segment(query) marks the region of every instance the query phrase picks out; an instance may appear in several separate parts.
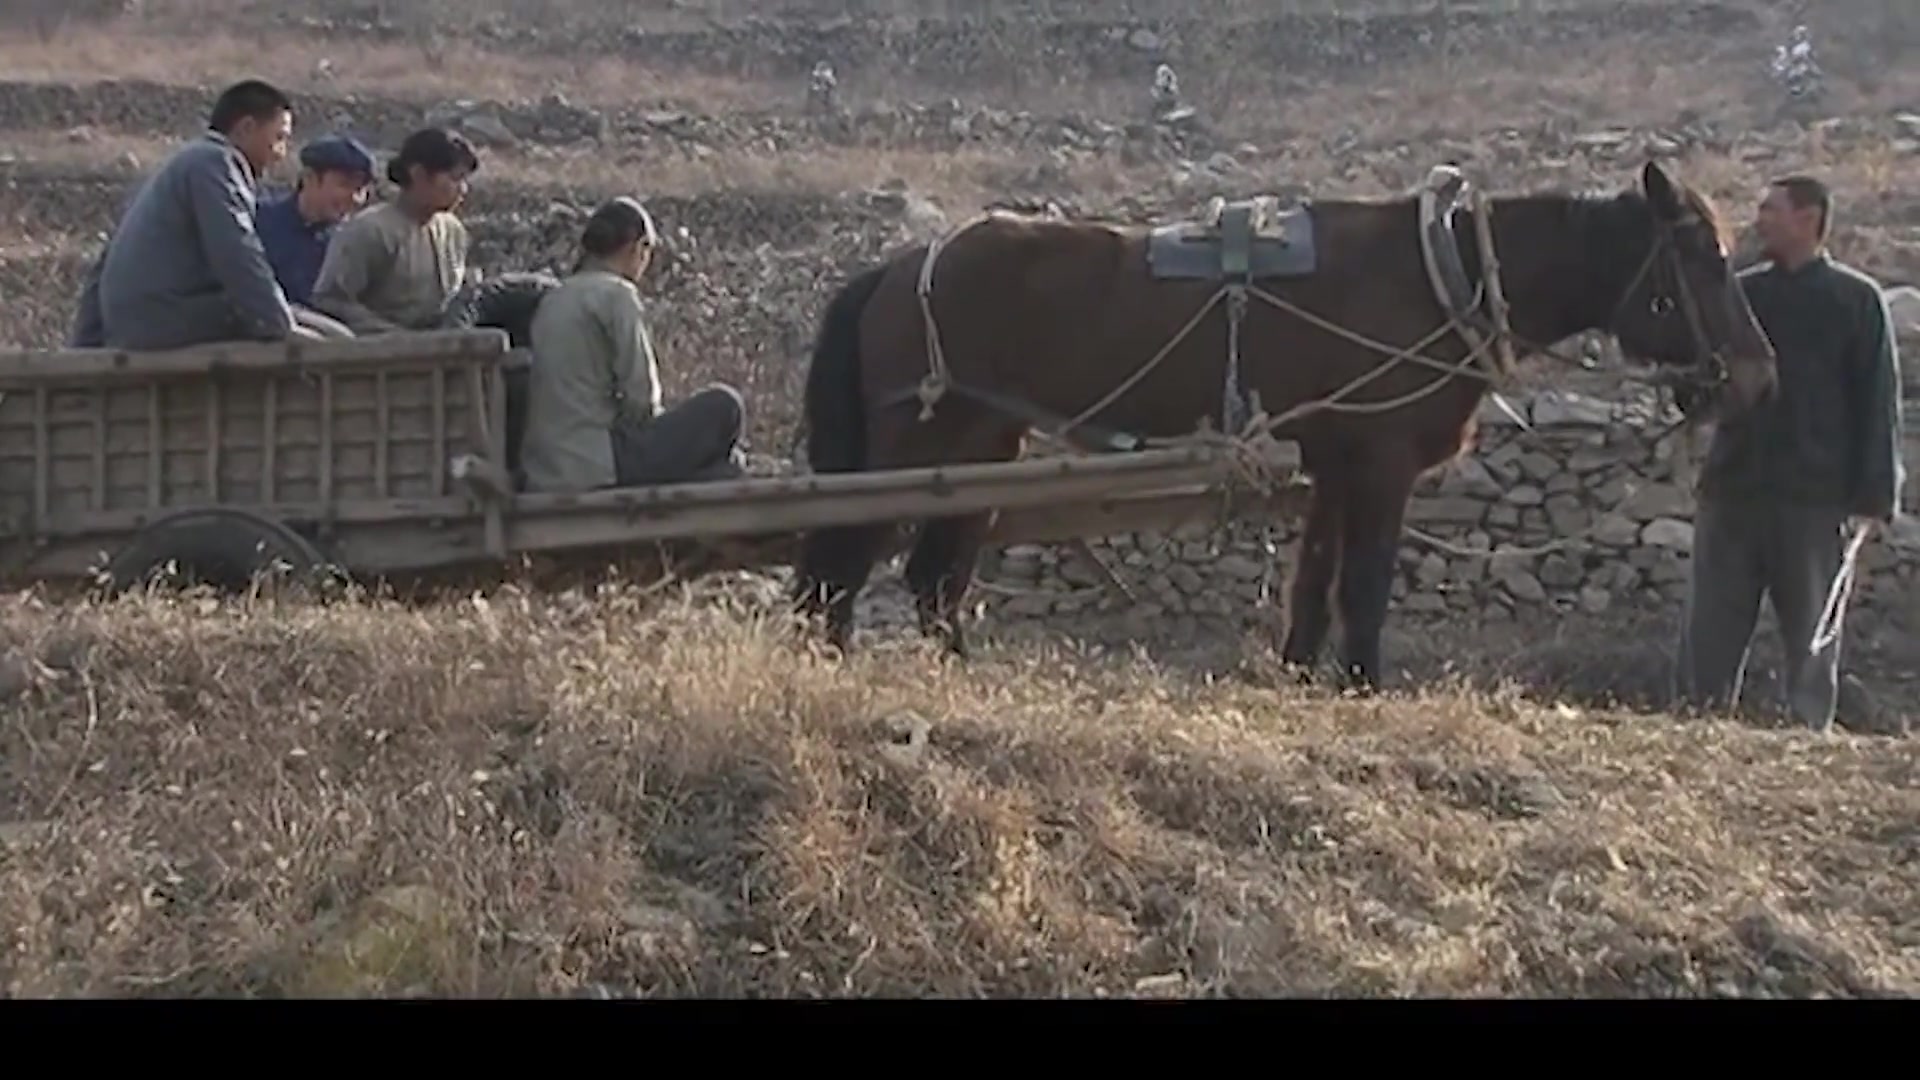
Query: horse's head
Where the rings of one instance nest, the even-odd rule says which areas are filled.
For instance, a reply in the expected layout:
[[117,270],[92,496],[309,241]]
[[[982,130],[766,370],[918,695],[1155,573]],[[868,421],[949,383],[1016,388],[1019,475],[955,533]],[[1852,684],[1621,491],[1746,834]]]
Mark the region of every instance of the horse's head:
[[1766,399],[1777,385],[1774,349],[1750,308],[1731,267],[1727,240],[1713,207],[1702,195],[1670,177],[1658,163],[1650,161],[1643,170],[1644,211],[1637,216],[1644,231],[1635,238],[1620,238],[1634,254],[1628,280],[1611,315],[1610,328],[1626,354],[1655,363],[1671,373],[1676,392],[1688,411],[1710,400],[1739,412]]

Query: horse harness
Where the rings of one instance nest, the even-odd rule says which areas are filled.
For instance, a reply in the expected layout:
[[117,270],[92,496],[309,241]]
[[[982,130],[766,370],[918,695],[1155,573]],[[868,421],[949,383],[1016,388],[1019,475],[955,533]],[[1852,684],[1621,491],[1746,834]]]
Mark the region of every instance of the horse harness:
[[[1582,363],[1550,346],[1532,341],[1514,332],[1506,322],[1506,302],[1500,291],[1500,277],[1484,193],[1475,192],[1473,200],[1478,251],[1484,271],[1482,288],[1471,285],[1455,236],[1451,218],[1467,185],[1464,176],[1452,165],[1433,169],[1421,191],[1421,239],[1430,282],[1444,309],[1463,324],[1462,335],[1473,346],[1491,335],[1500,353],[1502,374],[1510,374],[1513,366],[1511,342],[1578,367]],[[1685,373],[1660,373],[1647,379],[1656,385],[1692,384],[1706,389],[1726,381],[1728,374],[1723,351],[1713,346],[1695,296],[1681,267],[1677,231],[1699,223],[1692,214],[1675,223],[1655,218],[1653,243],[1612,307],[1605,325],[1617,338],[1621,314],[1644,279],[1653,278],[1648,311],[1660,318],[1679,308],[1687,321],[1696,361]],[[1483,287],[1496,326],[1489,328],[1480,309]]]
[[[1058,438],[1080,444],[1085,449],[1104,452],[1121,452],[1143,448],[1144,441],[1129,433],[1083,423],[1078,425],[1062,424],[1060,418],[1018,397],[969,385],[954,379],[946,362],[937,321],[932,310],[931,297],[934,268],[941,253],[951,241],[977,225],[1008,215],[1008,211],[996,208],[980,214],[929,243],[916,282],[916,298],[922,313],[928,353],[928,374],[915,386],[891,394],[879,403],[882,410],[915,400],[920,404],[919,421],[931,421],[936,403],[950,392],[1027,423]],[[1050,207],[1049,216],[1058,216]]]
[[[1025,422],[1055,438],[1097,451],[1129,451],[1160,441],[1094,425],[1090,420],[1156,368],[1218,303],[1225,302],[1227,319],[1227,367],[1220,414],[1227,432],[1269,435],[1287,422],[1312,411],[1385,412],[1427,396],[1462,374],[1496,385],[1511,377],[1515,364],[1513,344],[1580,367],[1582,362],[1513,331],[1493,237],[1491,204],[1483,191],[1471,188],[1457,166],[1435,166],[1418,191],[1422,261],[1446,322],[1411,347],[1399,348],[1373,340],[1296,306],[1257,285],[1252,246],[1260,228],[1261,199],[1230,203],[1216,199],[1211,219],[1219,223],[1219,287],[1173,338],[1122,383],[1075,417],[1064,419],[1017,397],[968,385],[954,378],[946,362],[931,302],[934,269],[945,246],[970,228],[1006,214],[998,209],[981,214],[928,244],[915,285],[926,333],[929,371],[917,385],[882,399],[883,409],[918,400],[920,421],[931,421],[935,404],[950,391]],[[1387,356],[1388,360],[1330,394],[1269,418],[1244,388],[1240,367],[1240,332],[1250,296]],[[1606,327],[1616,335],[1622,311],[1644,279],[1653,278],[1650,312],[1660,318],[1678,307],[1686,318],[1697,361],[1685,374],[1650,376],[1655,384],[1717,385],[1729,377],[1723,352],[1711,344],[1696,298],[1681,267],[1676,231],[1697,221],[1666,222],[1656,217],[1654,242],[1611,310]],[[1443,376],[1401,396],[1378,402],[1348,403],[1339,400],[1405,361],[1437,369]],[[1471,212],[1479,282],[1471,283],[1454,223],[1463,201]],[[1457,333],[1470,350],[1459,363],[1436,360],[1421,351],[1450,332]],[[1514,412],[1495,392],[1495,399],[1511,416]]]

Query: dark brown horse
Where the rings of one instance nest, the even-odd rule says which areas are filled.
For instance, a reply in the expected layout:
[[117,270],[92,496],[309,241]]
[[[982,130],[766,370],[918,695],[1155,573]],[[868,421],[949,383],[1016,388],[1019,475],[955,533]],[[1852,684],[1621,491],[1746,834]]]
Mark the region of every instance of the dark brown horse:
[[[1345,675],[1363,687],[1378,685],[1381,640],[1405,509],[1418,478],[1464,451],[1496,364],[1474,367],[1467,333],[1449,331],[1449,310],[1521,351],[1539,351],[1586,329],[1611,331],[1627,353],[1691,380],[1694,397],[1737,412],[1773,392],[1773,352],[1732,277],[1722,228],[1707,200],[1649,162],[1639,188],[1606,195],[1532,194],[1486,199],[1485,232],[1470,212],[1425,214],[1421,198],[1319,201],[1283,216],[1284,237],[1230,220],[1183,244],[1166,231],[993,214],[935,244],[905,249],[847,282],[825,310],[804,396],[811,468],[819,473],[1015,459],[1029,430],[1073,418],[1081,435],[1108,450],[1127,448],[1129,437],[1169,438],[1238,424],[1236,402],[1251,393],[1271,417],[1338,394],[1339,406],[1288,418],[1274,433],[1297,444],[1312,490],[1289,593],[1283,660],[1307,667],[1319,653],[1338,608]],[[958,614],[991,516],[924,522],[905,570],[926,633],[943,632],[953,652],[967,652]],[[846,648],[853,609],[889,526],[827,529],[806,538],[797,570],[796,602],[809,617],[827,613],[831,641]],[[1196,313],[1235,279],[1240,288],[1196,322]],[[1389,356],[1421,343],[1424,361]]]

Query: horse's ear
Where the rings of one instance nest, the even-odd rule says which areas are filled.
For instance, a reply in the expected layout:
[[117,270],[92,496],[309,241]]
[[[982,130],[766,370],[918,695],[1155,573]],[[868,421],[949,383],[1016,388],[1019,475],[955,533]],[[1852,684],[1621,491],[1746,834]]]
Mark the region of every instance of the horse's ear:
[[1643,168],[1642,180],[1645,192],[1655,213],[1665,220],[1676,221],[1684,215],[1685,208],[1678,185],[1659,161],[1650,159]]

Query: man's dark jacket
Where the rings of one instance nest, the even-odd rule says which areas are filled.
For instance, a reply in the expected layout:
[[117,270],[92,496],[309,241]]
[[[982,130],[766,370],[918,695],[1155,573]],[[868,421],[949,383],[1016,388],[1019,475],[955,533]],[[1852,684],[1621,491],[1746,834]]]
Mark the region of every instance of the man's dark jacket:
[[1779,390],[1767,404],[1720,425],[1701,475],[1702,496],[1719,499],[1777,498],[1890,521],[1897,513],[1903,481],[1900,378],[1892,320],[1882,290],[1872,278],[1824,254],[1795,270],[1763,262],[1739,274],[1754,313],[1773,344],[1778,358]]

